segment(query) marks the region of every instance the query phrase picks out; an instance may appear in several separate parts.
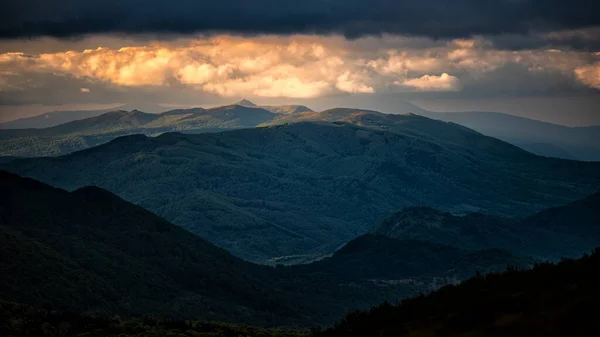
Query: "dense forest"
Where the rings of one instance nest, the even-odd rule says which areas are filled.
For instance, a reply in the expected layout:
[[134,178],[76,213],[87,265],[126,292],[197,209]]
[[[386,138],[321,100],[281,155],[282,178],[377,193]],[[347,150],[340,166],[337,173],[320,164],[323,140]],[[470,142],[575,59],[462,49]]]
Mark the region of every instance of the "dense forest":
[[243,325],[235,324],[186,320],[178,320],[161,317],[148,316],[143,318],[127,319],[114,316],[85,315],[74,312],[64,312],[40,309],[25,305],[0,301],[0,335],[6,337],[118,337],[136,336],[141,337],[251,337],[310,337],[310,332],[302,331],[275,329],[268,329]]
[[526,337],[533,336],[600,336],[600,326],[598,322],[598,305],[600,301],[600,291],[597,286],[600,281],[600,249],[596,249],[594,253],[578,259],[564,259],[559,264],[542,263],[529,270],[508,269],[504,272],[475,276],[457,285],[448,285],[430,294],[403,300],[398,306],[386,303],[368,311],[354,312],[331,328],[316,334],[319,337],[345,337],[456,336],[486,336],[490,337],[501,336]]
[[384,303],[370,310],[351,313],[332,327],[324,330],[277,330],[222,323],[210,323],[201,321],[172,319],[156,316],[128,319],[114,316],[90,315],[41,309],[9,302],[0,302],[0,334],[7,337],[18,336],[78,336],[82,337],[109,336],[141,336],[264,337],[339,337],[459,336],[522,337],[538,336],[557,337],[570,336],[577,337],[600,335],[597,306],[600,301],[600,292],[597,285],[600,280],[600,249],[579,259],[565,259],[557,264],[547,263],[539,264],[529,270],[520,270],[510,266],[505,272],[477,275],[459,284],[446,286],[432,293],[406,299],[398,304]]

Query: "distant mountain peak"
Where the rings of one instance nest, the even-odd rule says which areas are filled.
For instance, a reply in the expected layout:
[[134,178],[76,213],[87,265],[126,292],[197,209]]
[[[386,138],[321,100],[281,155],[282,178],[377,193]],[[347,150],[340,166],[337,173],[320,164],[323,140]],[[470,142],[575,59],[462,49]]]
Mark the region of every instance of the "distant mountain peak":
[[234,105],[238,105],[248,107],[257,107],[257,105],[250,101],[246,99],[243,99],[235,103],[234,104]]

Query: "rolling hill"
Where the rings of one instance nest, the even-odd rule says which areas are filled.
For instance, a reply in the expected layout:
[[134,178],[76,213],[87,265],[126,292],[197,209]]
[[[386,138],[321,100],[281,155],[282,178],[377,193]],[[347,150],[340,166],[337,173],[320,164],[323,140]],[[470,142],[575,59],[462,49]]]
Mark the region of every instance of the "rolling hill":
[[118,110],[124,110],[128,111],[133,110],[141,110],[153,113],[157,113],[165,111],[167,109],[159,105],[146,103],[144,104],[139,103],[135,104],[128,104],[114,107],[109,109],[91,110],[78,110],[54,111],[41,114],[36,116],[18,119],[2,123],[0,123],[0,129],[40,129],[47,128],[74,121],[98,116],[107,112]]
[[93,314],[130,316],[149,315],[207,320],[232,321],[274,326],[301,324],[305,326],[328,324],[353,308],[364,308],[386,298],[396,298],[411,291],[411,287],[401,286],[383,288],[337,278],[311,278],[288,268],[275,268],[248,263],[149,212],[97,187],[85,187],[70,193],[35,181],[4,172],[0,172],[0,261],[0,300],[47,308]]
[[567,203],[596,191],[600,185],[600,164],[537,157],[516,147],[460,126],[413,115],[398,116],[402,121],[391,123],[388,130],[381,127],[367,127],[340,121],[332,123],[298,123],[209,134],[187,135],[168,132],[157,137],[129,136],[116,139],[109,143],[62,157],[15,160],[0,165],[5,169],[69,190],[88,185],[100,186],[169,220],[248,260],[263,261],[283,256],[304,255],[307,260],[331,252],[344,243],[368,231],[372,224],[402,207],[426,204],[447,211],[482,211],[504,216],[523,216],[545,208]]
[[532,256],[543,260],[550,259],[557,260],[563,257],[574,257],[600,246],[600,191],[585,198],[566,205],[547,209],[521,219],[511,219],[480,213],[470,213],[460,216],[426,207],[413,207],[407,208],[388,217],[374,227],[371,233],[401,240],[420,240],[432,243],[450,245],[467,249],[479,249],[502,248],[523,256]]
[[233,104],[238,105],[246,107],[259,108],[267,110],[274,113],[286,115],[295,114],[305,112],[313,112],[313,110],[303,105],[257,105],[250,101],[245,99],[243,99]]
[[429,284],[423,288],[434,289],[436,286],[459,281],[474,275],[478,272],[484,273],[504,271],[508,265],[524,269],[533,266],[533,260],[526,258],[520,258],[505,250],[500,249],[468,250],[458,248],[451,246],[416,240],[399,240],[381,235],[365,234],[347,243],[330,257],[308,264],[293,267],[308,274],[331,274],[346,278],[371,280],[381,284],[400,283]]
[[[387,114],[375,111],[349,108],[336,108],[318,112],[307,112],[298,114],[278,116],[273,121],[262,124],[263,126],[287,124],[301,122],[341,122],[354,124],[362,127],[395,133],[407,136],[414,137],[443,145],[447,147],[466,149],[473,152],[479,151],[479,155],[497,154],[504,155],[509,155],[508,150],[514,155],[522,155],[523,151],[515,147],[510,147],[505,143],[490,137],[483,137],[480,133],[465,127],[409,113],[405,114]],[[501,151],[505,153],[490,153],[490,151]]]
[[[54,156],[69,153],[104,143],[119,136],[134,134],[156,135],[165,132],[179,131],[189,133],[211,132],[241,128],[307,121],[343,121],[364,126],[387,128],[393,131],[410,132],[409,128],[418,126],[412,119],[408,125],[400,126],[406,118],[414,113],[430,118],[455,123],[510,143],[537,155],[566,159],[596,161],[600,160],[599,137],[600,131],[597,126],[572,128],[501,113],[487,112],[468,112],[442,113],[426,111],[406,102],[400,102],[386,110],[395,113],[385,114],[372,110],[339,108],[316,112],[303,105],[287,105],[259,106],[244,99],[233,104],[209,109],[200,108],[171,110],[157,114],[142,114],[137,110],[124,106],[113,111],[113,123],[107,126],[108,118],[94,118],[108,111],[74,111],[54,112],[30,118],[0,124],[0,156],[19,156],[23,157]],[[146,123],[127,123],[127,119],[135,120],[136,116],[147,118]],[[444,134],[425,130],[427,134],[440,136]],[[88,120],[81,123],[69,123],[78,120]],[[158,108],[149,106],[152,112],[156,112]],[[114,114],[122,115],[117,119]],[[398,111],[407,113],[399,115]],[[64,123],[64,127],[56,127]]]
[[199,108],[170,110],[159,114],[151,114],[135,110],[130,111],[118,110],[108,112],[101,115],[42,129],[22,129],[0,130],[0,156],[19,156],[24,157],[61,155],[104,143],[122,135],[139,134],[153,135],[173,131],[185,131],[190,133],[211,132],[254,126],[273,119],[275,114],[260,108],[250,108],[238,105],[231,105],[208,109]]
[[38,129],[51,127],[77,120],[89,118],[98,116],[114,109],[110,109],[108,110],[79,110],[57,111],[53,111],[36,116],[18,119],[2,123],[0,123],[0,129]]

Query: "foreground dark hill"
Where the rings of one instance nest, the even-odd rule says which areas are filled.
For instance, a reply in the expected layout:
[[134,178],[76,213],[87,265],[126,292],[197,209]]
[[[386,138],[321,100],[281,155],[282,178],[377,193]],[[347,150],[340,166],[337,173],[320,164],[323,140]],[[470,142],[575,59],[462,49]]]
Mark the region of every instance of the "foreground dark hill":
[[538,265],[533,270],[521,271],[510,268],[503,273],[475,277],[455,286],[448,286],[428,295],[405,300],[398,306],[384,304],[368,311],[352,313],[328,330],[310,332],[306,331],[270,330],[237,325],[157,318],[129,319],[87,315],[35,309],[25,305],[0,302],[0,315],[7,321],[0,325],[0,334],[11,336],[56,336],[59,331],[66,336],[199,336],[228,337],[234,336],[297,337],[346,337],[449,336],[524,337],[537,336],[560,337],[566,336],[583,337],[600,335],[596,311],[600,296],[597,285],[600,280],[600,251],[578,260],[565,260],[557,265],[547,264]]
[[147,211],[129,203],[104,190],[94,187],[86,187],[70,193],[35,181],[4,172],[0,172],[0,293],[0,300],[16,302],[56,309],[93,313],[128,316],[160,314],[173,317],[248,322],[258,325],[316,325],[330,323],[349,310],[374,304],[386,297],[398,298],[406,288],[381,288],[355,282],[348,284],[341,279],[310,278],[288,269],[255,265],[236,258],[227,252]]
[[530,214],[541,209],[566,203],[592,193],[600,186],[600,164],[560,160],[538,157],[510,145],[457,126],[412,115],[420,124],[430,121],[447,134],[468,132],[472,146],[462,145],[462,140],[433,141],[433,136],[409,135],[363,127],[346,123],[300,123],[211,134],[189,135],[171,133],[151,138],[139,135],[120,138],[101,146],[62,157],[18,160],[1,165],[8,170],[70,190],[89,185],[99,186],[140,205],[246,259],[263,260],[275,257],[302,254],[318,255],[329,252],[368,230],[377,221],[403,207],[418,204],[425,204],[450,211],[478,210],[510,216]]
[[307,337],[312,336],[308,330],[268,329],[238,324],[194,320],[172,319],[161,317],[128,318],[97,315],[88,315],[76,312],[41,309],[26,305],[0,301],[0,315],[3,319],[0,329],[0,336],[39,337],[74,336],[97,337],[162,337],[166,336],[187,337],[240,337]]
[[399,240],[380,235],[365,234],[349,242],[331,256],[310,264],[296,266],[295,269],[306,273],[331,274],[348,278],[371,280],[383,284],[399,283],[428,284],[423,287],[433,289],[437,286],[458,281],[474,275],[476,272],[485,273],[502,271],[509,265],[521,268],[528,268],[533,265],[530,259],[517,257],[505,250],[499,249],[490,249],[469,251],[451,246],[416,240]]
[[457,112],[443,113],[420,111],[418,114],[428,117],[460,124],[485,134],[511,143],[537,154],[554,157],[594,161],[600,161],[600,126],[580,127],[569,127],[496,112]]
[[521,271],[511,270],[498,274],[474,277],[458,285],[444,287],[432,294],[402,301],[398,306],[384,304],[369,311],[352,313],[332,328],[316,334],[317,337],[426,336],[483,336],[490,337],[511,336],[518,337],[541,336],[596,336],[600,334],[600,328],[597,322],[597,306],[600,301],[600,292],[597,285],[600,280],[600,251],[596,250],[594,254],[575,260],[565,260],[556,265],[550,264],[541,264],[530,270]]
[[557,259],[567,256],[577,256],[600,245],[600,191],[587,197],[569,204],[544,210],[521,219],[510,219],[482,213],[470,213],[460,216],[426,207],[413,207],[407,208],[388,217],[372,228],[371,233],[401,240],[419,240],[439,244],[451,245],[467,249],[503,248],[520,255],[532,256],[543,259]]

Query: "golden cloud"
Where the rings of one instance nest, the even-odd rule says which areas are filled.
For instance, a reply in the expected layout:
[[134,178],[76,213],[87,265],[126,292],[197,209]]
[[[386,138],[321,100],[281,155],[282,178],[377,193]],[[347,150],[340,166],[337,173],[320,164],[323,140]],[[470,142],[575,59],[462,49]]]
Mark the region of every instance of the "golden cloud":
[[421,91],[457,91],[461,89],[461,87],[459,79],[446,73],[442,73],[440,76],[432,75],[425,75],[419,78],[407,79],[401,82],[396,82],[397,85],[400,85],[414,88]]
[[509,63],[520,64],[531,71],[559,71],[590,87],[598,88],[598,56],[587,52],[545,50],[506,51],[493,49],[490,43],[483,40],[456,40],[446,44],[418,40],[421,46],[414,46],[406,39],[382,37],[379,41],[383,49],[373,48],[379,44],[372,37],[350,42],[338,37],[291,36],[287,37],[272,36],[249,38],[219,36],[170,45],[165,42],[157,42],[144,46],[116,48],[103,48],[35,54],[13,53],[0,54],[0,87],[11,88],[10,77],[1,74],[8,71],[17,73],[40,72],[104,82],[123,87],[182,85],[223,96],[244,96],[309,98],[340,92],[368,94],[386,90],[461,91],[461,82],[472,77],[482,76]]
[[576,77],[583,83],[593,88],[600,89],[600,62],[594,64],[586,66],[579,67],[574,70]]

